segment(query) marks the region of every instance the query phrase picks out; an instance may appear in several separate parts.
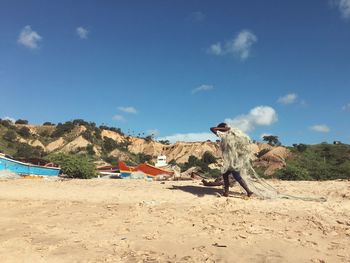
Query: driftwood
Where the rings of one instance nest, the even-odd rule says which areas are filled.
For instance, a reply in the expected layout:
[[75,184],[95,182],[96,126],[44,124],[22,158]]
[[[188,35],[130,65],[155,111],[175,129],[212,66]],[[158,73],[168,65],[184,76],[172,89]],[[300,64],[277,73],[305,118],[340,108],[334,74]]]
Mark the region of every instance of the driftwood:
[[[202,180],[203,185],[206,186],[210,186],[208,187],[215,186],[223,186],[224,184],[223,178],[218,178],[213,181],[208,181],[205,179]],[[234,185],[236,182],[237,181],[233,178],[229,177],[229,183],[230,187],[234,186]]]

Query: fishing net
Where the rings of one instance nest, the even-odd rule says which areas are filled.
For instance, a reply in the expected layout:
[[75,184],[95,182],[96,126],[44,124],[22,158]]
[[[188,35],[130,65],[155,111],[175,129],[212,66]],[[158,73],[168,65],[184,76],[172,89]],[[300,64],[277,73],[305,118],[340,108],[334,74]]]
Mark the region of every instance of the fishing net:
[[222,150],[222,155],[224,163],[222,170],[223,173],[230,170],[240,171],[241,176],[246,182],[251,191],[253,191],[256,196],[263,199],[276,199],[278,198],[311,201],[326,201],[326,199],[322,197],[320,198],[316,197],[303,197],[295,196],[283,193],[280,192],[257,174],[251,164],[252,151],[251,150],[251,141],[249,137],[239,129],[230,126],[230,130],[226,132],[217,132],[218,137],[221,139],[220,145]]

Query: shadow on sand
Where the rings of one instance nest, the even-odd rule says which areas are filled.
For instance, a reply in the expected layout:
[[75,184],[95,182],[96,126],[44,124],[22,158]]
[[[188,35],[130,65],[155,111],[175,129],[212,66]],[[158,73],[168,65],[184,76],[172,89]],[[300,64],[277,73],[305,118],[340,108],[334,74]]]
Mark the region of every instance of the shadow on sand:
[[[166,189],[173,190],[180,190],[185,192],[190,193],[199,197],[202,197],[206,195],[212,195],[220,197],[222,196],[222,188],[209,187],[201,186],[195,186],[191,185],[187,186],[179,186],[173,185],[170,187]],[[241,198],[242,194],[240,193],[230,191],[230,197],[235,197]]]

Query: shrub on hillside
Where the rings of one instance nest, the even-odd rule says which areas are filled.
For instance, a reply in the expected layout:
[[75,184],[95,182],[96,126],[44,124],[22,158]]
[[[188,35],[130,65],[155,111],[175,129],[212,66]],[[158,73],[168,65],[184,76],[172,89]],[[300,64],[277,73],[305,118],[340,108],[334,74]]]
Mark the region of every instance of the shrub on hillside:
[[67,176],[71,178],[88,179],[93,178],[97,176],[96,168],[94,164],[90,159],[85,156],[81,155],[74,155],[59,153],[61,154],[57,154],[51,155],[47,158],[52,162],[59,165],[63,173],[67,175]]
[[118,164],[118,158],[117,158],[113,156],[103,156],[102,159],[106,162],[112,165],[113,166],[119,165]]
[[44,150],[40,147],[38,146],[34,147],[28,144],[24,143],[19,143],[17,146],[17,151],[14,155],[15,157],[28,158],[42,158],[45,154]]
[[96,154],[96,152],[95,152],[92,144],[88,144],[86,147],[87,154],[92,156]]
[[9,130],[3,135],[3,139],[4,139],[9,142],[14,142],[16,140],[17,136],[16,132],[13,130]]
[[15,121],[15,124],[22,124],[27,125],[28,124],[28,120],[25,120],[19,119]]
[[99,128],[101,130],[108,130],[113,131],[121,135],[125,135],[124,134],[121,130],[120,128],[111,127],[104,125],[100,125]]
[[7,128],[15,128],[15,126],[13,124],[11,120],[5,119],[6,120],[1,120],[0,123],[1,125]]
[[159,143],[166,145],[170,145],[170,141],[168,140],[159,140]]
[[43,126],[55,126],[55,124],[50,122],[45,122],[44,121]]
[[29,138],[31,134],[30,129],[26,127],[20,127],[22,128],[18,129],[17,133],[24,138]]
[[104,137],[103,145],[103,149],[107,152],[111,152],[112,151],[118,147],[118,145],[116,141],[108,137]]
[[67,133],[71,132],[74,128],[75,126],[72,122],[68,121],[63,124],[61,123],[58,124],[55,129],[51,135],[51,137],[55,138],[60,137]]
[[90,142],[94,142],[94,137],[91,131],[89,130],[85,130],[85,131],[81,133],[83,134],[81,134],[83,138]]

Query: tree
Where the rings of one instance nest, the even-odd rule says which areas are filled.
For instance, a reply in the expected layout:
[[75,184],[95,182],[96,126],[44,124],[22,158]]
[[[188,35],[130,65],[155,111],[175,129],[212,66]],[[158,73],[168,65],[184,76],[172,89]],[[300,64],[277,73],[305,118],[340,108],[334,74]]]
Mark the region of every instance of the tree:
[[15,121],[15,124],[22,124],[27,125],[28,124],[28,120],[25,120],[19,119]]
[[55,154],[48,157],[48,161],[49,160],[54,163],[59,165],[63,173],[72,178],[88,179],[93,178],[97,176],[97,173],[96,168],[94,164],[90,159],[85,156],[77,154],[73,155],[60,153],[59,154]]
[[269,135],[265,135],[264,137],[263,135],[263,140],[267,142],[268,144],[273,146],[277,146],[281,145],[280,141],[278,140],[278,136]]

